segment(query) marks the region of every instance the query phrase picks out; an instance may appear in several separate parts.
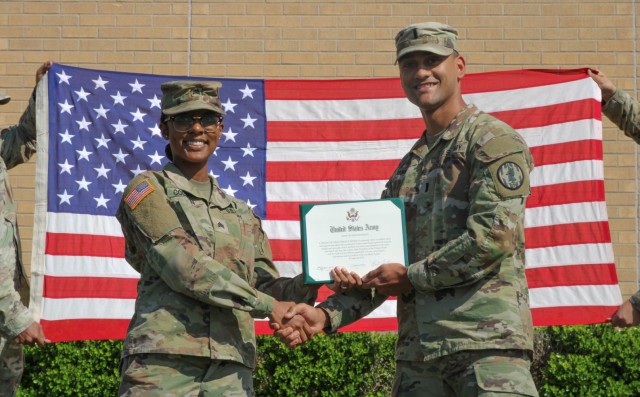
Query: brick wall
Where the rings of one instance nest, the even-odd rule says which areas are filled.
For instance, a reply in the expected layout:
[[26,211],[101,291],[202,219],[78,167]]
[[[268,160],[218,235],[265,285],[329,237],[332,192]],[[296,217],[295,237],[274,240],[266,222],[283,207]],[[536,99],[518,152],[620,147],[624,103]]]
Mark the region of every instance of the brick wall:
[[[608,0],[575,0],[537,1],[523,0],[339,1],[333,2],[272,0],[236,1],[185,0],[113,1],[23,1],[5,0],[0,3],[0,83],[13,97],[12,102],[1,109],[0,126],[16,123],[31,90],[37,65],[48,59],[75,66],[134,72],[177,75],[271,78],[352,78],[397,76],[393,53],[393,38],[398,29],[410,23],[434,19],[459,28],[461,52],[466,55],[469,73],[502,69],[600,67],[618,86],[635,93],[640,86],[637,77],[638,30],[635,26],[639,8],[634,1]],[[636,204],[638,172],[637,146],[604,120],[605,183],[614,250],[623,293],[626,297],[637,289],[638,209]],[[10,172],[18,205],[25,261],[30,264],[34,200],[34,160]]]

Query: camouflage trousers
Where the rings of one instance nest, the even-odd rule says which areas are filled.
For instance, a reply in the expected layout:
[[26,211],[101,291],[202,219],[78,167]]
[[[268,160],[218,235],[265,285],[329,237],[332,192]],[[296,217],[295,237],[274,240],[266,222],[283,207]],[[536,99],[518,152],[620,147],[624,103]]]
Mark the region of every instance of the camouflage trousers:
[[518,350],[470,350],[456,353],[425,362],[396,361],[396,376],[394,382],[392,396],[397,397],[421,397],[425,396],[442,397],[480,397],[538,396],[530,371],[531,360],[527,352]]
[[124,397],[156,397],[250,397],[254,396],[252,374],[251,369],[237,362],[229,361],[213,360],[207,357],[151,353],[149,354],[135,354],[122,358],[120,364],[120,371],[122,375],[118,395]]
[[0,397],[13,397],[17,392],[23,372],[24,366],[24,356],[22,346],[14,342],[13,339],[8,339],[0,335]]

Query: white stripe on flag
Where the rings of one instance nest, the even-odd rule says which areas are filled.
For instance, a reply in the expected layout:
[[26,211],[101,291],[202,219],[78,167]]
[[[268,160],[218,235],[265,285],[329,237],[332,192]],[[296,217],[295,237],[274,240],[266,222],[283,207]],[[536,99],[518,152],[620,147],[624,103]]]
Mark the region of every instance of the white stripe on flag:
[[580,265],[585,264],[606,264],[615,263],[610,243],[600,243],[598,244],[578,244],[548,247],[531,249],[529,247],[525,252],[527,268],[539,268],[555,266]]
[[529,288],[530,300],[531,309],[547,307],[591,306],[618,306],[622,303],[619,286],[617,285],[580,285],[578,286],[567,286],[536,288]]

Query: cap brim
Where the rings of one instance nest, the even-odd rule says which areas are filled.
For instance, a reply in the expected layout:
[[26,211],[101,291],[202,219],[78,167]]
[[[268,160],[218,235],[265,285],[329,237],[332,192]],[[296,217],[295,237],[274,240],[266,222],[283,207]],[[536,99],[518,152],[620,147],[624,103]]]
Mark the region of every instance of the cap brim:
[[177,114],[182,113],[199,110],[205,110],[212,111],[221,115],[226,115],[226,113],[220,108],[216,106],[212,106],[211,104],[199,101],[188,101],[190,102],[185,102],[177,106],[167,109],[163,110],[162,113],[169,116]]
[[396,61],[400,59],[403,56],[413,52],[428,52],[443,56],[447,56],[451,55],[454,51],[454,49],[431,43],[426,43],[419,45],[411,46],[403,49],[398,53]]

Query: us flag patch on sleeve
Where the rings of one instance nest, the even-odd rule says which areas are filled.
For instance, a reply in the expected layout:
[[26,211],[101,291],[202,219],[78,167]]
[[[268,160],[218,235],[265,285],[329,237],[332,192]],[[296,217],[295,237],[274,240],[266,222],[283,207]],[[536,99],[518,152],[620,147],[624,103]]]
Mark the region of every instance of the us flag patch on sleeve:
[[125,203],[133,210],[143,199],[156,189],[151,185],[147,179],[145,179],[136,186],[124,199]]

